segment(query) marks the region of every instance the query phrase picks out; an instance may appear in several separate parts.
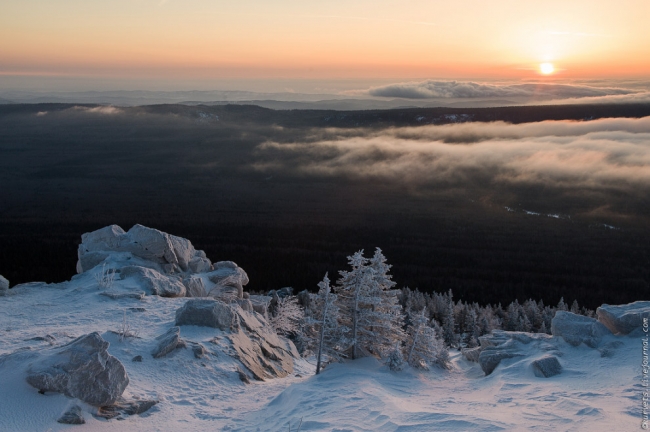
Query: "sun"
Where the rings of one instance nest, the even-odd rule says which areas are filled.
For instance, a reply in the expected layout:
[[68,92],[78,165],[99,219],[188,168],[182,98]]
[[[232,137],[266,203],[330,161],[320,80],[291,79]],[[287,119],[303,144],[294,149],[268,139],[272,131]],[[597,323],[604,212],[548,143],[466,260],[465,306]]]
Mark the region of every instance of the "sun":
[[545,75],[549,75],[553,73],[555,70],[555,68],[553,64],[551,63],[541,63],[539,67],[541,73]]

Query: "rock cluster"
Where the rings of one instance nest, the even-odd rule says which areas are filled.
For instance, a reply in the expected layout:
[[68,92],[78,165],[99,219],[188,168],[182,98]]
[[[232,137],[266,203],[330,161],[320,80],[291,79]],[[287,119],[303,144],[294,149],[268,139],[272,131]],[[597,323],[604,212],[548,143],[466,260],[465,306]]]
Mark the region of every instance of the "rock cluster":
[[554,336],[562,337],[568,343],[574,346],[577,346],[583,343],[592,348],[597,347],[604,335],[612,334],[603,324],[595,319],[565,311],[557,311],[551,323],[551,331]]

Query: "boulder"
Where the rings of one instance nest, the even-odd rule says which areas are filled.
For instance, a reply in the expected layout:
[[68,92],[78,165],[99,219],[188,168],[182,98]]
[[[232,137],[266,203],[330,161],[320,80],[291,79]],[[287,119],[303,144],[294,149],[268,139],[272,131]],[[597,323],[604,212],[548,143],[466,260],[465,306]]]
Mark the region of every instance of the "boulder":
[[185,344],[180,337],[180,328],[176,326],[171,328],[165,333],[161,335],[156,338],[159,342],[157,346],[153,349],[151,353],[154,358],[160,358],[165,356],[173,351],[178,348],[184,347]]
[[582,343],[592,348],[597,347],[603,336],[611,333],[603,324],[592,318],[565,311],[557,311],[551,323],[551,331],[553,336],[561,337],[568,343],[574,346],[578,346]]
[[70,397],[77,398],[93,406],[102,406],[112,404],[121,396],[129,381],[125,368],[118,360],[107,352],[109,345],[96,331],[78,338],[66,345],[52,350],[51,355],[44,355],[29,365],[27,373],[27,382],[32,386],[43,392],[50,391],[62,393]]
[[103,291],[98,294],[110,298],[114,300],[118,300],[126,298],[131,299],[142,300],[146,294],[143,292],[121,292]]
[[85,420],[82,414],[82,410],[78,405],[74,405],[65,412],[57,421],[57,423],[78,425],[79,424],[85,424]]
[[237,357],[256,379],[261,380],[269,378],[283,377],[293,372],[293,361],[300,357],[293,343],[285,338],[279,337],[268,323],[257,315],[243,310],[237,306],[232,307],[236,317],[234,326],[235,330],[229,337]]
[[126,266],[121,269],[120,274],[120,279],[132,278],[136,280],[138,284],[147,290],[149,294],[156,295],[163,297],[184,297],[187,291],[185,285],[177,278],[164,275],[152,269],[138,266]]
[[596,310],[597,319],[604,325],[614,334],[619,334],[626,335],[637,329],[641,328],[643,324],[643,318],[650,318],[650,301],[638,301],[624,305],[610,305],[604,304]]
[[491,347],[484,348],[479,354],[478,361],[486,376],[492,373],[500,363],[502,360],[517,357],[524,356],[512,346],[505,346]]
[[531,365],[535,376],[540,377],[548,378],[560,374],[562,371],[562,367],[558,360],[555,356],[545,356],[532,362]]
[[210,292],[209,295],[216,298],[220,298],[226,300],[232,298],[243,298],[243,287],[250,281],[245,271],[232,261],[223,261],[215,263],[213,272],[208,273],[208,279],[216,285]]
[[233,324],[234,315],[230,306],[218,300],[210,299],[190,299],[183,306],[176,311],[176,319],[175,323],[177,326],[186,325],[192,325],[217,328],[224,330],[229,330]]
[[245,311],[250,312],[254,312],[253,306],[251,300],[250,302],[250,299],[243,298],[245,299],[237,299],[237,304]]
[[201,278],[191,276],[182,280],[186,288],[186,297],[207,297],[206,289],[203,281]]
[[507,359],[526,356],[531,350],[528,348],[523,349],[522,345],[526,345],[533,344],[534,348],[540,351],[548,351],[557,348],[548,342],[553,338],[549,335],[539,333],[513,332],[498,330],[494,330],[489,334],[479,337],[480,347],[468,351],[466,358],[475,357],[478,350],[478,362],[486,375],[491,374],[496,368],[502,360]]
[[160,401],[154,400],[139,400],[127,401],[121,398],[115,403],[108,406],[101,407],[95,415],[97,417],[109,420],[115,418],[119,420],[124,419],[124,415],[138,415],[147,411],[158,403]]
[[2,296],[6,294],[9,288],[9,281],[1,275],[0,276],[0,296]]

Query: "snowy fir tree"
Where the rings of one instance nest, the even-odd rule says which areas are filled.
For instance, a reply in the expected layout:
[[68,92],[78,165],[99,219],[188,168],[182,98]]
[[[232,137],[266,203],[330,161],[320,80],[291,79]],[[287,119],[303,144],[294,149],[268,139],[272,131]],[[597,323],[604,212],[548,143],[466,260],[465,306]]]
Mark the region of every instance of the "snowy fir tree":
[[443,367],[447,367],[448,356],[448,352],[444,342],[434,328],[429,326],[429,320],[426,315],[426,310],[422,310],[421,313],[412,318],[412,324],[407,331],[406,347],[407,351],[407,363],[413,367],[427,369],[429,365],[437,364]]
[[357,252],[348,258],[352,271],[341,271],[337,289],[341,310],[341,323],[351,329],[351,358],[357,358],[364,355],[381,356],[388,352],[396,343],[403,340],[404,334],[402,329],[403,319],[401,306],[398,302],[397,292],[391,289],[395,284],[388,273],[391,268],[378,247],[373,257],[369,260],[363,256],[363,250]]
[[331,292],[330,280],[326,274],[323,280],[318,284],[319,290],[318,294],[312,297],[310,308],[311,312],[310,317],[316,330],[317,340],[316,346],[317,358],[316,374],[320,374],[323,354],[331,358],[340,359],[342,355],[341,352],[347,341],[346,334],[348,329],[339,324],[339,308],[337,304],[337,295]]
[[278,298],[274,314],[270,317],[269,322],[278,334],[285,335],[289,335],[297,333],[299,331],[301,322],[304,318],[304,313],[295,296],[290,296],[282,298]]

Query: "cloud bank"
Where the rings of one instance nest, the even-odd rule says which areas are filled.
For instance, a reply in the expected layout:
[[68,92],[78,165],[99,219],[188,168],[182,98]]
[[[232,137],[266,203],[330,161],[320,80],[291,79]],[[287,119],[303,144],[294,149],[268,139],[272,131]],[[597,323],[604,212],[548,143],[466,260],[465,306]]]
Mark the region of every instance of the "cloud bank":
[[639,119],[606,119],[587,122],[553,121],[515,125],[503,123],[472,123],[410,128],[395,128],[378,132],[359,129],[353,131],[329,130],[320,140],[316,135],[311,142],[289,143],[266,142],[257,148],[255,169],[266,172],[289,172],[305,176],[343,176],[347,178],[387,180],[422,187],[459,187],[538,186],[574,191],[596,191],[610,193],[625,193],[646,199],[650,197],[650,117]]
[[499,85],[470,82],[444,81],[426,80],[428,81],[400,83],[370,88],[368,94],[375,97],[414,99],[447,98],[495,98],[503,97],[548,98],[558,99],[592,97],[600,97],[614,95],[626,95],[635,93],[635,91],[621,88],[605,88],[580,85],[532,83],[522,84]]

